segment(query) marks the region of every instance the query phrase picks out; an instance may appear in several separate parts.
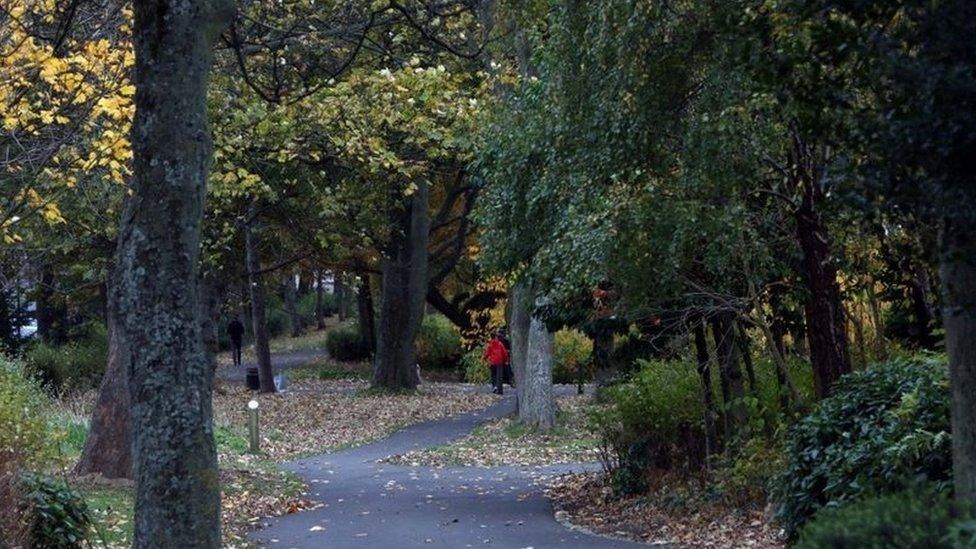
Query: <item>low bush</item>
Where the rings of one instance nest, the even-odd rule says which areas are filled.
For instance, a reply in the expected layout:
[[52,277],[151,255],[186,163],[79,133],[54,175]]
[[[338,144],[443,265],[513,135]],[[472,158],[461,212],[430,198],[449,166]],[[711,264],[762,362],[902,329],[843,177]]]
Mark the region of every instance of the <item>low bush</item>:
[[326,338],[326,348],[330,356],[336,360],[341,361],[356,361],[363,360],[369,357],[369,350],[360,337],[357,326],[353,325],[348,327],[339,328],[329,332]]
[[475,349],[463,354],[460,360],[460,365],[464,372],[464,380],[468,383],[488,383],[490,378],[490,371],[487,361],[483,358],[482,349]]
[[884,548],[895,547],[907,549],[951,548],[955,546],[948,534],[957,516],[948,496],[933,489],[920,488],[879,496],[865,498],[840,507],[828,507],[822,509],[801,529],[797,549],[839,549]]
[[590,425],[601,441],[602,458],[615,489],[622,494],[634,494],[646,491],[655,473],[665,471],[686,472],[699,470],[704,462],[704,437],[701,425],[703,412],[699,396],[699,385],[695,364],[684,361],[641,361],[637,371],[629,381],[604,388],[601,394],[603,405],[590,415]]
[[70,549],[90,547],[94,532],[93,522],[87,506],[83,498],[62,481],[52,479],[39,475],[29,474],[24,476],[24,505],[31,522],[30,537],[32,547],[39,547],[55,549]]
[[105,370],[108,351],[108,341],[104,328],[89,331],[84,338],[60,345],[52,345],[42,341],[35,342],[27,351],[24,358],[31,372],[37,375],[43,384],[54,390],[71,389],[84,389],[97,387]]
[[591,358],[593,349],[593,342],[580,331],[572,329],[561,329],[554,334],[553,361],[553,382],[559,384],[569,384],[578,382],[581,366],[584,381],[592,381],[594,374]]
[[922,356],[913,358],[900,358],[845,376],[837,383],[831,396],[823,400],[812,413],[797,423],[787,434],[785,447],[786,467],[772,482],[772,497],[780,506],[778,515],[791,536],[823,506],[838,506],[865,496],[892,493],[920,480],[947,487],[951,479],[951,449],[947,369],[944,359]]
[[455,367],[462,353],[461,340],[458,331],[454,326],[444,315],[424,315],[416,341],[416,359],[422,369],[451,369]]
[[[315,326],[316,315],[317,296],[314,290],[300,297],[298,304],[298,309],[299,313],[309,326]],[[324,293],[322,302],[323,316],[327,318],[337,313],[336,300],[334,293]]]
[[20,364],[0,356],[0,453],[11,453],[5,456],[0,455],[0,461],[17,459],[22,465],[29,467],[41,467],[54,457],[57,451],[57,438],[52,431],[52,427],[48,419],[48,401],[36,382],[26,374]]

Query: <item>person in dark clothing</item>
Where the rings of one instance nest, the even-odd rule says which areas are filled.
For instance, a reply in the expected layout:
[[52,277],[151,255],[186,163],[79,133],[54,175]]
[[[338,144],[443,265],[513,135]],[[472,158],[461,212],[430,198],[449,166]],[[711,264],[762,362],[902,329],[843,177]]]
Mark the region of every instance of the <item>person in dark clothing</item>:
[[236,318],[228,324],[227,332],[230,338],[232,346],[232,350],[233,362],[235,366],[240,366],[242,362],[241,358],[243,337],[245,330],[244,325]]

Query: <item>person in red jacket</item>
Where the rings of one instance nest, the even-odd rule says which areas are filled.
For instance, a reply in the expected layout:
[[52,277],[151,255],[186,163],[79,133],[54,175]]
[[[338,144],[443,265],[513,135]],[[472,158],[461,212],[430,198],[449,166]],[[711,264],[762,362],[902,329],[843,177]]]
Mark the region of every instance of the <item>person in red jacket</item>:
[[499,395],[503,394],[504,370],[509,361],[509,353],[502,339],[502,334],[498,331],[489,342],[485,349],[483,356],[488,363],[491,370],[492,385],[494,386],[494,393]]

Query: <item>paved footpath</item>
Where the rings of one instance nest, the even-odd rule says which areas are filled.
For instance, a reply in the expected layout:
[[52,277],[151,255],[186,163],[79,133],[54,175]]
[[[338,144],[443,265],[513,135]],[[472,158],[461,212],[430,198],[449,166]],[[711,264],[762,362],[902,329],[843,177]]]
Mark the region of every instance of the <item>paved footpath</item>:
[[514,412],[514,397],[509,396],[485,410],[407,427],[387,438],[359,447],[288,463],[283,466],[302,477],[310,487],[309,497],[322,503],[317,509],[271,519],[268,526],[252,534],[252,539],[262,547],[285,548],[457,548],[490,546],[508,548],[611,548],[642,547],[638,544],[600,537],[567,528],[554,519],[551,505],[537,482],[546,476],[581,471],[592,466],[579,465],[571,466],[480,468],[470,467],[446,468],[408,467],[377,463],[378,459],[412,450],[445,444],[468,433],[481,422]]

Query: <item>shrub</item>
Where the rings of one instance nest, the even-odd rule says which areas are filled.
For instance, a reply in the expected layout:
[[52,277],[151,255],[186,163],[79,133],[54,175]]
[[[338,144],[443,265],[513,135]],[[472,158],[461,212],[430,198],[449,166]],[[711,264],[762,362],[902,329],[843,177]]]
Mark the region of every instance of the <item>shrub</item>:
[[454,367],[462,353],[460,337],[457,330],[449,320],[442,315],[425,315],[421,324],[416,341],[416,359],[422,369],[449,369]]
[[17,456],[0,456],[0,462],[15,457],[25,466],[42,466],[56,455],[57,442],[47,418],[47,400],[35,381],[25,374],[19,364],[0,356],[0,453],[16,452]]
[[695,364],[684,361],[642,361],[637,371],[628,382],[606,387],[602,392],[603,406],[591,414],[590,425],[601,440],[604,465],[616,490],[625,494],[644,493],[655,472],[670,470],[685,472],[700,469],[704,461],[704,437],[701,425],[703,412],[699,396],[699,385]]
[[933,489],[914,489],[885,495],[865,498],[840,507],[826,507],[819,511],[801,531],[796,548],[801,549],[839,548],[881,548],[894,547],[910,549],[947,548],[954,547],[947,535],[954,520],[954,512],[948,496]]
[[741,506],[765,502],[769,481],[782,471],[784,464],[782,439],[762,436],[753,436],[743,443],[729,460],[714,470],[715,480],[725,499],[734,505]]
[[821,402],[815,411],[803,419],[787,433],[786,446],[787,467],[772,483],[773,498],[780,504],[779,514],[789,534],[793,535],[817,510],[826,505],[840,505],[864,496],[895,492],[920,479],[948,485],[951,478],[951,442],[949,432],[949,400],[947,370],[944,360],[925,356],[912,359],[902,358],[845,376],[836,384],[833,394]]
[[30,474],[24,476],[25,505],[31,520],[30,536],[33,547],[39,547],[57,549],[71,549],[91,546],[90,542],[93,531],[93,523],[85,501],[62,481],[58,481],[38,475]]
[[353,326],[335,329],[329,332],[326,339],[326,348],[330,356],[336,360],[341,361],[357,361],[366,359],[369,355],[369,350],[360,337],[357,326]]
[[106,331],[102,328],[90,331],[84,338],[61,345],[53,345],[43,342],[35,342],[25,355],[25,360],[30,370],[38,376],[43,384],[55,390],[70,389],[84,389],[97,387],[105,370],[107,360],[108,348]]
[[[314,290],[300,297],[298,304],[298,312],[309,325],[314,325],[316,316],[317,296]],[[335,294],[323,292],[323,317],[329,317],[337,313]]]
[[490,378],[490,370],[487,362],[483,357],[481,349],[474,349],[461,356],[460,363],[464,371],[464,380],[469,383],[488,383]]
[[583,366],[583,375],[584,381],[592,381],[594,373],[591,359],[593,348],[593,342],[580,331],[572,329],[561,329],[554,334],[553,365],[553,377],[554,383],[576,383],[579,377],[579,368]]

